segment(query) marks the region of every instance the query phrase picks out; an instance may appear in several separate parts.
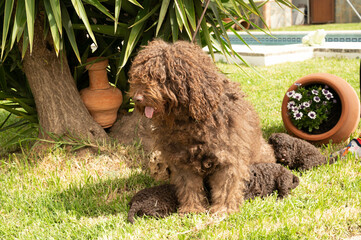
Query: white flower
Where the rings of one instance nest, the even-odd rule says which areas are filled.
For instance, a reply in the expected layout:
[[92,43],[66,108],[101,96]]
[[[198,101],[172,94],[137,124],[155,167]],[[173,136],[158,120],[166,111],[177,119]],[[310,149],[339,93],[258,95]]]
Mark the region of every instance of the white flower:
[[293,112],[298,112],[299,108],[299,107],[295,105],[296,106],[292,106],[291,109]]
[[329,91],[325,89],[322,89],[322,93],[325,95],[329,93]]
[[325,95],[326,99],[329,100],[332,98],[333,98],[333,94],[329,92],[329,93]]
[[293,108],[291,107],[294,107],[296,105],[294,101],[289,101],[291,102],[288,102],[287,106],[287,110],[288,108],[289,110]]
[[302,85],[301,83],[295,83],[294,85],[298,86],[298,87]]
[[298,100],[298,101],[302,99],[302,94],[299,93],[295,93],[293,96],[294,99]]
[[308,102],[304,102],[303,101],[302,106],[306,108],[310,107],[310,103]]
[[316,95],[313,99],[314,101],[318,103],[319,102],[322,100],[317,96]]
[[286,93],[286,94],[289,98],[292,97],[295,93],[295,91],[293,90],[291,91]]
[[300,112],[296,111],[298,112],[294,112],[293,117],[294,115],[295,120],[300,120],[302,118],[303,114],[304,113]]
[[315,119],[317,115],[316,114],[314,111],[312,111],[308,113],[308,117],[312,119]]
[[311,94],[318,95],[319,93],[320,92],[314,89],[311,91],[313,93]]

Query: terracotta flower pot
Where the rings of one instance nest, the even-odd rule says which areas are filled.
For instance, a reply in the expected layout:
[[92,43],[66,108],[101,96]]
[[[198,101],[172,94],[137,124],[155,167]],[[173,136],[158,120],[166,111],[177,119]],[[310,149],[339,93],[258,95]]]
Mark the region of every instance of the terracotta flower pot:
[[[89,87],[81,90],[80,93],[82,99],[86,107],[96,122],[104,128],[110,128],[116,120],[117,116],[117,112],[122,102],[122,95],[121,91],[117,88],[110,85],[108,80],[106,68],[108,65],[108,61],[109,60],[105,59],[100,61],[92,63],[86,66],[89,76]],[[87,62],[91,62],[96,61],[97,57],[88,58]]]
[[320,84],[329,86],[338,96],[341,102],[341,111],[339,119],[334,127],[323,133],[317,134],[311,134],[296,128],[290,119],[288,113],[287,104],[290,98],[286,95],[284,96],[282,104],[282,118],[285,127],[289,133],[305,140],[315,143],[327,143],[331,140],[336,143],[346,140],[357,127],[360,119],[360,102],[354,89],[343,79],[334,75],[326,73],[315,73],[303,77],[297,80],[287,91],[288,92],[296,89],[298,87],[294,84],[300,83],[304,87],[308,85]]
[[[242,19],[239,21],[240,25],[242,25],[245,29],[249,29],[250,25],[250,23]],[[239,26],[237,24],[233,24],[235,25],[232,25],[232,28],[238,31],[242,31],[243,29]],[[226,23],[227,23],[234,21],[230,18],[225,18],[222,20]]]

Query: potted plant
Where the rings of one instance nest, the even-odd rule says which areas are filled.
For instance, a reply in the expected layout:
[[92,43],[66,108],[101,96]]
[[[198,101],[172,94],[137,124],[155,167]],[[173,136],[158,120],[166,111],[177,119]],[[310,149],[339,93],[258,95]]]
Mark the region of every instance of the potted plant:
[[336,143],[346,140],[356,128],[359,122],[360,116],[360,102],[354,89],[343,79],[334,75],[326,73],[317,73],[305,76],[299,79],[287,90],[282,103],[282,117],[285,127],[289,133],[305,140],[316,143],[327,143],[331,140]]

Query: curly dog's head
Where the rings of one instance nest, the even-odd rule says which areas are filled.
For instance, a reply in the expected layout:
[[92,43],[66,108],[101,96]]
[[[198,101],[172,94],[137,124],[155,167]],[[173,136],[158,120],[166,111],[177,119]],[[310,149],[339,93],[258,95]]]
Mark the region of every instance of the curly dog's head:
[[222,89],[222,82],[224,78],[218,71],[214,64],[207,54],[198,46],[185,41],[179,41],[173,44],[167,43],[162,40],[153,40],[138,53],[133,62],[129,73],[130,95],[133,99],[138,110],[145,113],[146,117],[150,118],[171,119],[184,119],[190,117],[198,121],[206,120],[217,107]]

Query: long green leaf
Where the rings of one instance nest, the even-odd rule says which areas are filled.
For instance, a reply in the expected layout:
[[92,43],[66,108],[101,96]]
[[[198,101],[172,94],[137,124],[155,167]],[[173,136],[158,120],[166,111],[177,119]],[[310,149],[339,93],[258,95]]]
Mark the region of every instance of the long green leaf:
[[256,5],[253,0],[249,0],[249,2],[251,6],[260,18],[264,25],[267,26],[268,29],[267,23],[265,21],[261,13]]
[[178,25],[175,10],[174,5],[173,3],[173,7],[170,7],[169,10],[169,15],[171,27],[172,33],[172,38],[173,42],[176,42],[178,39],[179,29]]
[[71,0],[72,3],[74,8],[78,15],[82,20],[86,28],[89,35],[95,44],[97,45],[97,43],[90,24],[85,10],[82,2],[80,1],[82,0]]
[[95,7],[104,14],[113,20],[115,20],[115,19],[110,13],[108,9],[97,0],[85,0],[83,1],[94,6]]
[[[118,22],[119,27],[115,33],[114,34],[114,29],[112,26],[106,25],[91,25],[91,28],[93,32],[107,35],[115,37],[119,37],[124,38],[129,32],[130,31],[127,25],[119,23]],[[87,28],[82,24],[73,24],[73,29],[85,30]]]
[[192,32],[189,27],[188,20],[185,11],[182,1],[178,0],[175,0],[176,12],[176,14],[179,14],[177,18],[178,22],[178,24],[180,24],[179,21],[181,21],[184,26],[189,37],[189,39],[192,39]]
[[220,27],[222,32],[221,34],[226,40],[230,45],[230,41],[228,36],[227,31],[224,26],[218,9],[214,3],[210,3],[209,6],[211,9],[215,17],[216,17],[217,23]]
[[[118,68],[117,76],[118,75],[122,69],[126,64],[131,54],[139,40],[144,29],[144,24],[145,26],[146,21],[142,21],[134,26],[131,30],[128,38],[126,39],[125,40],[125,44],[123,45],[122,52],[120,59],[120,65]],[[151,3],[153,1],[145,1],[144,6],[144,8],[139,10],[138,14],[136,17],[135,22],[136,22],[145,17],[148,13],[150,9]]]
[[66,8],[63,3],[61,6],[62,9],[61,14],[62,12],[62,17],[63,25],[65,29],[68,39],[77,58],[80,63],[81,63],[80,55],[79,52],[76,39],[74,32],[72,23],[70,17]]
[[239,6],[236,2],[235,0],[230,0],[230,1],[233,6],[233,8],[237,14],[237,15],[241,17],[242,15],[242,13],[240,11]]
[[18,103],[21,107],[22,108],[29,114],[31,115],[36,113],[36,111],[34,107],[26,103],[19,98],[12,98],[12,101]]
[[215,40],[212,40],[213,45],[217,45],[218,47],[218,51],[219,49],[226,58],[228,62],[229,61],[228,58],[229,53],[227,49],[226,50],[223,43],[222,45],[222,41],[223,39],[221,38],[222,34],[217,27],[215,22],[211,21],[208,22],[211,24],[214,33],[212,36],[211,34],[211,38],[215,37]]
[[150,18],[158,9],[160,6],[160,4],[157,4],[156,6],[152,8],[152,10],[143,17],[135,22],[134,24],[129,27],[130,28],[131,28],[137,25],[138,24],[143,22]]
[[189,22],[193,30],[197,29],[196,28],[197,23],[196,22],[195,10],[194,5],[194,1],[192,0],[183,0],[184,8],[186,13],[188,17]]
[[29,42],[28,32],[28,28],[26,27],[25,27],[23,35],[22,53],[22,59],[23,59],[28,48]]
[[[202,34],[204,39],[206,42],[208,48],[213,60],[214,60],[214,53],[211,40],[210,37],[210,33],[208,29],[207,23],[205,18],[203,18],[201,22],[201,29],[200,33]],[[201,16],[203,11],[203,9],[201,3],[197,1],[195,4],[195,9],[197,13],[198,16]]]
[[158,35],[160,28],[161,27],[164,20],[165,16],[167,12],[170,1],[171,0],[163,0],[162,3],[162,4],[159,15],[158,22],[156,30],[156,34],[154,35],[158,36]]
[[164,23],[160,29],[158,34],[157,37],[164,39],[166,41],[168,41],[172,34],[171,34],[172,32],[170,20],[170,18],[168,15],[167,19],[166,17]]
[[19,124],[19,126],[17,126],[17,128],[22,127],[26,129],[24,130],[19,132],[16,136],[5,142],[4,146],[9,146],[15,144],[16,144],[25,140],[36,140],[30,137],[34,131],[35,132],[38,128],[38,125],[34,126],[34,124],[29,125],[28,123],[22,123],[24,124]]
[[258,9],[255,9],[243,0],[236,0],[240,7],[247,10],[256,15],[259,16],[259,12]]
[[35,14],[35,1],[33,0],[25,0],[25,4],[27,20],[27,32],[29,40],[30,48],[30,54],[32,51],[34,36],[34,32]]
[[8,86],[7,88],[6,74],[5,71],[4,66],[3,64],[0,64],[0,90],[5,91],[3,90],[7,90]]
[[[28,124],[25,119],[22,119],[14,123],[8,125],[4,127],[3,124],[4,126],[6,122],[3,122],[1,126],[0,127],[0,132],[7,131],[5,130],[16,128],[20,126],[22,126],[26,124]],[[13,113],[9,113],[9,114],[7,118],[8,119],[4,119],[7,121],[12,114]]]
[[220,9],[222,12],[228,12],[224,7],[222,1],[220,0],[215,0],[215,1],[217,5]]
[[62,34],[62,25],[61,10],[60,1],[58,0],[50,0],[50,3],[51,7],[54,17],[59,32],[61,36]]
[[183,23],[181,15],[178,10],[176,6],[176,2],[175,1],[174,8],[175,6],[174,10],[175,16],[176,18],[174,19],[176,19],[179,30],[179,32],[183,32]]
[[[135,0],[128,0],[128,1],[137,6],[141,8],[142,8],[144,7]],[[148,0],[148,1],[149,1],[150,0]]]
[[297,10],[297,7],[291,2],[287,0],[276,0],[277,3],[280,3],[290,8],[296,8]]
[[114,34],[117,30],[118,22],[121,8],[122,2],[122,0],[115,0],[115,17],[114,30]]
[[56,23],[55,18],[50,5],[49,1],[52,1],[50,0],[44,0],[44,5],[48,19],[49,25],[54,43],[54,48],[56,52],[57,56],[59,54],[60,50],[61,39]]
[[[35,105],[34,100],[29,98],[18,96],[16,94],[12,95],[14,93],[10,93],[10,92],[3,95],[7,96],[5,98],[1,96],[3,94],[0,94],[0,99],[1,99],[12,102],[23,103],[27,105],[26,107],[28,107],[28,106],[33,109],[33,107],[31,106]],[[29,110],[32,111],[34,110]]]
[[26,22],[25,1],[17,1],[17,4],[15,16],[13,28],[12,32],[10,49],[12,49],[13,45],[14,45],[15,41],[19,41],[20,37],[22,34],[23,33]]
[[0,104],[0,108],[1,108],[18,116],[23,116],[24,114],[24,112],[22,111],[17,110],[14,108],[20,107],[18,105],[14,106],[10,105]]
[[0,132],[1,130],[5,124],[9,119],[12,114],[13,113],[9,113],[8,115],[0,125]]
[[[243,38],[243,37],[238,34],[237,31],[232,28],[230,30],[242,41],[244,45],[246,45],[250,50],[251,48],[248,44]],[[257,40],[258,42],[258,39]]]
[[3,54],[5,49],[6,41],[8,33],[11,16],[13,10],[14,0],[6,0],[5,5],[4,14],[3,31],[2,36],[1,53],[1,59],[3,58]]

